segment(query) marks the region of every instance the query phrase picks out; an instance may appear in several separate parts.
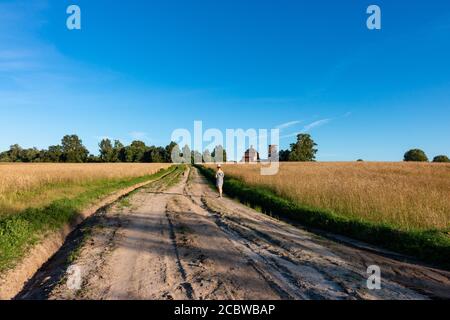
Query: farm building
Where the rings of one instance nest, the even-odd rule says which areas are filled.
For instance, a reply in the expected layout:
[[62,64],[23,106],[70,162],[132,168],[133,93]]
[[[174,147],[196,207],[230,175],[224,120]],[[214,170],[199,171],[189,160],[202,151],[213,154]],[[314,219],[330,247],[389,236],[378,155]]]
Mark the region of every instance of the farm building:
[[260,159],[259,154],[251,145],[250,149],[247,150],[244,155],[241,162],[248,163],[254,163],[259,161]]

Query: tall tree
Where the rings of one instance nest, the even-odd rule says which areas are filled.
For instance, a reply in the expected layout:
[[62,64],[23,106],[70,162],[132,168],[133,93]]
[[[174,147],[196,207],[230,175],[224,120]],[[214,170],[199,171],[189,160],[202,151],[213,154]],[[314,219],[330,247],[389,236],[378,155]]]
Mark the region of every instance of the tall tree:
[[301,161],[299,162],[315,161],[318,150],[316,148],[317,144],[313,140],[309,134],[299,134],[297,137],[297,141],[295,144],[291,144],[291,151],[289,157],[289,161]]
[[112,162],[114,155],[114,149],[112,143],[110,139],[103,139],[99,144],[99,146],[100,158],[102,162]]
[[22,152],[23,149],[17,144],[15,144],[10,146],[10,151],[9,149],[8,154],[10,161],[15,162],[19,162],[20,160],[20,156]]
[[82,144],[82,140],[76,135],[67,135],[62,138],[61,144],[63,153],[62,157],[64,162],[77,163],[85,162],[87,158],[89,153],[86,147]]
[[144,142],[137,140],[132,142],[130,146],[126,148],[126,158],[127,162],[142,162],[143,160],[144,155],[147,149],[147,148]]
[[118,140],[115,140],[114,142],[113,151],[111,159],[111,162],[120,162],[120,155],[123,149],[124,149],[124,145]]

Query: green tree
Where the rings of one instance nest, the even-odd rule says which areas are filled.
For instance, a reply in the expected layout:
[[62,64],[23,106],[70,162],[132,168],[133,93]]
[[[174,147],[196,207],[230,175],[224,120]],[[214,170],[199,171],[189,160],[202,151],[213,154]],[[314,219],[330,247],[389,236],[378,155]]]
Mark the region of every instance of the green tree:
[[152,162],[155,163],[162,163],[166,162],[166,152],[165,148],[161,147],[157,147],[153,150],[152,155]]
[[142,161],[142,162],[147,163],[153,163],[153,153],[155,149],[155,146],[150,146],[149,148],[148,146],[143,156]]
[[318,150],[315,148],[317,145],[313,140],[309,134],[299,134],[297,137],[297,141],[295,144],[291,144],[291,151],[289,156],[289,160],[292,161],[306,162],[311,161],[315,161]]
[[436,163],[450,163],[450,160],[448,156],[444,155],[441,155],[434,157],[433,162]]
[[21,162],[27,162],[25,163],[34,162],[38,162],[41,160],[39,159],[40,151],[36,148],[31,148],[29,149],[23,149],[20,153],[19,158]]
[[128,152],[129,147],[127,146],[123,146],[118,152],[118,156],[119,162],[130,162],[126,160],[128,159],[127,158]]
[[404,157],[404,161],[409,162],[428,162],[428,158],[424,151],[423,151],[419,149],[412,149],[405,153]]
[[289,161],[290,151],[288,150],[280,150],[279,155],[279,161],[281,162],[285,162]]
[[11,162],[11,160],[7,151],[0,153],[0,162]]
[[62,158],[64,162],[75,163],[81,163],[86,161],[89,153],[86,147],[82,144],[82,140],[76,135],[67,135],[63,137],[61,142],[62,150]]
[[103,139],[99,144],[99,146],[100,158],[102,162],[111,162],[113,161],[114,153],[114,148],[110,139]]
[[89,163],[100,163],[104,162],[102,158],[101,157],[90,154],[87,159],[86,162]]
[[147,151],[147,147],[144,142],[136,140],[131,143],[131,145],[126,148],[126,162],[142,162],[144,157],[145,152]]
[[111,162],[120,162],[120,155],[124,148],[124,146],[119,140],[115,140],[114,143],[113,150],[111,158]]
[[15,144],[10,146],[10,150],[8,151],[8,155],[11,162],[19,162],[20,160],[20,156],[22,152],[23,149],[17,144]]
[[143,162],[150,163],[164,163],[165,161],[165,148],[152,146],[148,148],[147,149],[145,153],[144,152]]
[[63,153],[62,148],[59,144],[55,146],[50,146],[47,150],[43,150],[41,151],[41,155],[40,157],[42,162],[46,162],[57,163],[62,161],[62,155]]
[[165,162],[168,163],[172,163],[172,153],[174,149],[174,148],[178,148],[178,149],[175,150],[179,156],[179,151],[179,147],[178,144],[172,141],[169,145],[165,147]]

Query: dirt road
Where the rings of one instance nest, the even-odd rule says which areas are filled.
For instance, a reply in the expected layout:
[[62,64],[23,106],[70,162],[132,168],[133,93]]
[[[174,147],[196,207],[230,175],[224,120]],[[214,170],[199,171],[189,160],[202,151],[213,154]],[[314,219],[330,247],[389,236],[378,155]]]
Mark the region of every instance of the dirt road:
[[[183,174],[174,175],[140,190],[118,204],[87,222],[72,237],[54,258],[44,266],[27,285],[17,299],[411,299],[450,298],[450,273],[417,265],[401,262],[367,250],[329,240],[283,222],[273,219],[228,198],[218,199],[216,194],[194,168]],[[380,266],[382,273],[382,290],[367,290],[367,267],[374,264]],[[67,266],[68,256],[72,262]]]

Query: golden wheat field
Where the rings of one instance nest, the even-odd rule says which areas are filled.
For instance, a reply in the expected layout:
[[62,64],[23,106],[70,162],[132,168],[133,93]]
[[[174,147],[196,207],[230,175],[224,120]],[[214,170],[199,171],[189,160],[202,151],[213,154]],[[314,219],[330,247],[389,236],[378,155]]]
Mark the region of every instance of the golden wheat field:
[[142,164],[137,164],[0,164],[0,214],[10,213],[22,210],[28,207],[44,205],[56,199],[63,197],[72,197],[86,190],[86,186],[99,181],[138,177],[153,174],[163,168],[167,168],[171,164]]
[[278,175],[274,176],[261,176],[259,165],[245,164],[229,164],[224,166],[225,175],[234,176],[242,179],[249,184],[266,186],[272,189],[282,196],[302,204],[308,205],[316,208],[329,209],[339,214],[354,218],[391,224],[407,230],[416,229],[446,229],[450,227],[450,165],[446,164],[414,163],[282,163]]

